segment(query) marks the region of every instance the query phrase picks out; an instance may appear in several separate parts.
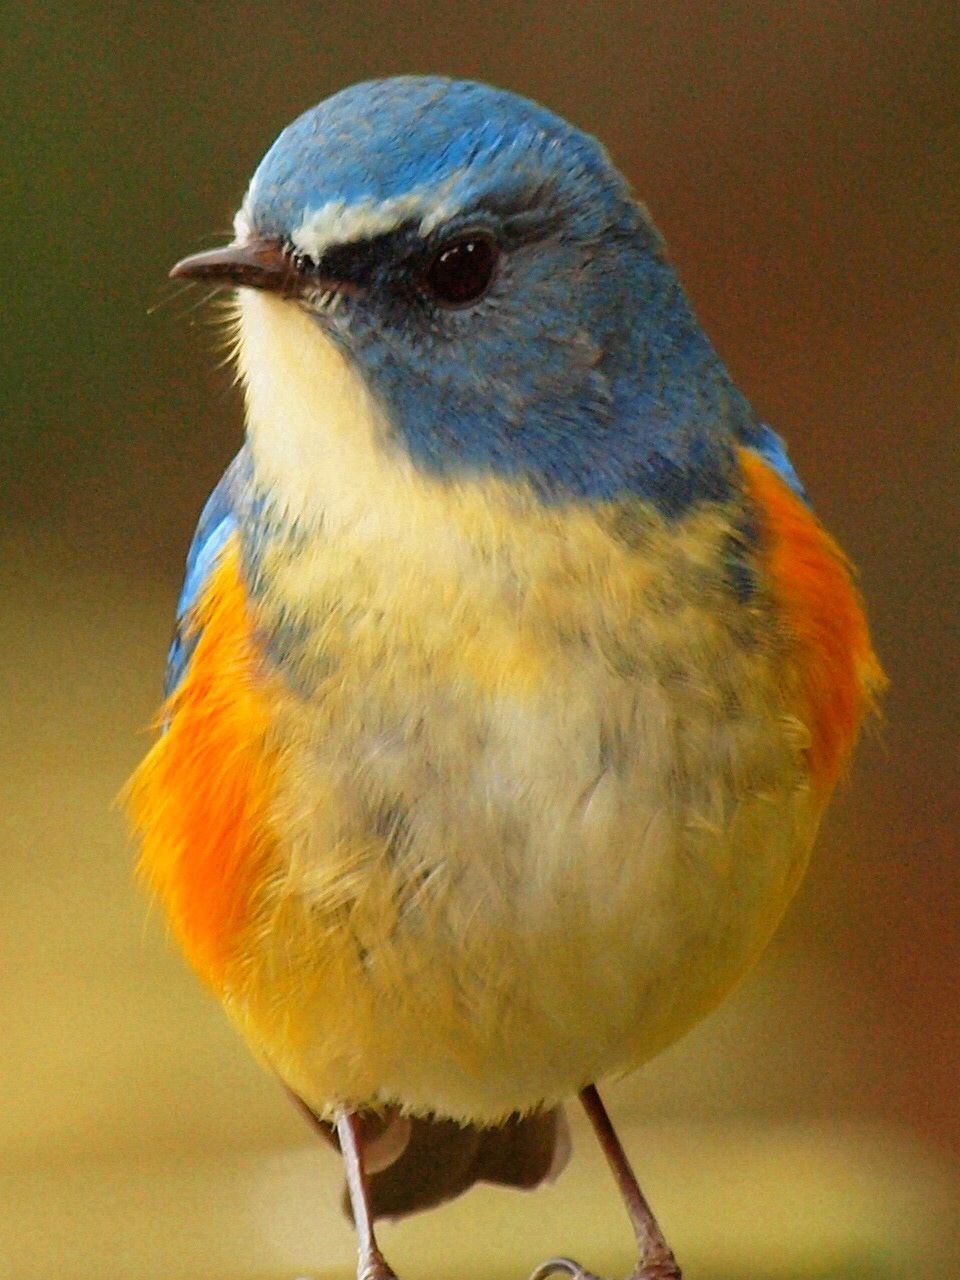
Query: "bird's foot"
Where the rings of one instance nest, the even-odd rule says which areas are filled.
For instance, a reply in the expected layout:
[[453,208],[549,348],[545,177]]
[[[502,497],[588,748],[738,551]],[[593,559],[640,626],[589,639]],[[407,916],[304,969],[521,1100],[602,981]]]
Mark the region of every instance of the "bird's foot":
[[[594,1273],[587,1270],[576,1261],[566,1257],[554,1257],[543,1262],[531,1274],[528,1280],[547,1280],[556,1275],[566,1276],[568,1280],[601,1280]],[[629,1280],[682,1280],[681,1272],[669,1250],[666,1254],[652,1258],[645,1262],[640,1261]]]
[[530,1275],[528,1280],[548,1280],[548,1278],[558,1274],[566,1276],[571,1280],[601,1280],[595,1274],[586,1270],[578,1263],[572,1259],[565,1257],[555,1257],[546,1260],[537,1267]]
[[361,1259],[358,1269],[358,1280],[397,1280],[396,1274],[380,1253],[379,1249],[375,1249],[365,1258]]

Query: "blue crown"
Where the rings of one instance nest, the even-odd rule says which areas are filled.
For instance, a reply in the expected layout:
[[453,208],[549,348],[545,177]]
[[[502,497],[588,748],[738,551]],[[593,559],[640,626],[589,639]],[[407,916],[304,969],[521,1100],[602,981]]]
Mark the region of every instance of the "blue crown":
[[481,84],[438,77],[399,77],[353,85],[302,114],[280,134],[253,176],[248,211],[258,231],[265,234],[288,234],[305,215],[336,200],[346,207],[387,205],[415,195],[443,192],[450,207],[467,210],[491,203],[517,208],[550,206],[555,215],[568,210],[573,221],[567,230],[595,236],[622,222],[634,227],[640,214],[625,182],[598,141],[537,104],[513,94]]

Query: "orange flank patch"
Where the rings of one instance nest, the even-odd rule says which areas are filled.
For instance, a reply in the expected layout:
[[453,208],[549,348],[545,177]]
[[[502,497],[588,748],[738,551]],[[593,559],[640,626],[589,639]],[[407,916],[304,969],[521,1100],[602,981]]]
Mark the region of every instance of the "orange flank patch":
[[252,679],[255,663],[245,589],[240,578],[237,547],[232,546],[214,571],[195,610],[196,647],[180,686],[162,710],[168,727],[141,764],[128,786],[127,805],[143,841],[139,871],[165,906],[174,931],[192,965],[209,984],[221,991],[272,848],[267,815],[271,794],[272,762],[265,744],[268,720],[265,704]]
[[769,579],[796,654],[794,697],[811,736],[809,757],[816,785],[829,789],[836,781],[856,741],[864,715],[885,682],[882,671],[873,652],[862,603],[852,581],[850,567],[839,547],[776,471],[751,450],[742,449],[740,458],[748,489],[764,519]]

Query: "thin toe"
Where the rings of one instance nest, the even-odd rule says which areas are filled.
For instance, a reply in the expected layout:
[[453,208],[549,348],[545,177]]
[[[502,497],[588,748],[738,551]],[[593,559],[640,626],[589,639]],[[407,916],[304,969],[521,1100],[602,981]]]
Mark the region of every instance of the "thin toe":
[[528,1280],[546,1280],[550,1277],[558,1274],[566,1276],[571,1280],[601,1280],[595,1274],[586,1270],[574,1260],[566,1257],[555,1257],[542,1262],[531,1274]]
[[[594,1273],[587,1270],[576,1261],[567,1257],[559,1256],[544,1261],[529,1275],[529,1280],[546,1280],[557,1275],[565,1276],[568,1280],[602,1280]],[[682,1280],[681,1273],[671,1254],[639,1265],[629,1280]]]

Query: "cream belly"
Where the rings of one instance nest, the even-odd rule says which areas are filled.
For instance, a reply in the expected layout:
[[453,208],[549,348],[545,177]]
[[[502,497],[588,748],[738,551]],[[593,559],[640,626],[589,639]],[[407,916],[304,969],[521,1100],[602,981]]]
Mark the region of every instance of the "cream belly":
[[[757,957],[775,928],[805,865],[818,817],[803,758],[804,731],[781,707],[774,659],[743,653],[738,639],[697,608],[681,608],[682,623],[651,616],[635,624],[631,654],[611,652],[601,633],[551,636],[550,621],[527,604],[506,638],[508,611],[466,597],[451,614],[441,582],[424,582],[419,597],[391,607],[386,571],[370,597],[348,599],[318,652],[301,660],[321,673],[311,695],[294,694],[277,710],[274,733],[282,764],[274,815],[279,858],[231,1007],[248,1036],[290,1085],[318,1109],[381,1100],[470,1120],[490,1120],[567,1096],[585,1083],[638,1064],[674,1040],[716,1003]],[[578,593],[571,588],[566,617],[576,619]]]

